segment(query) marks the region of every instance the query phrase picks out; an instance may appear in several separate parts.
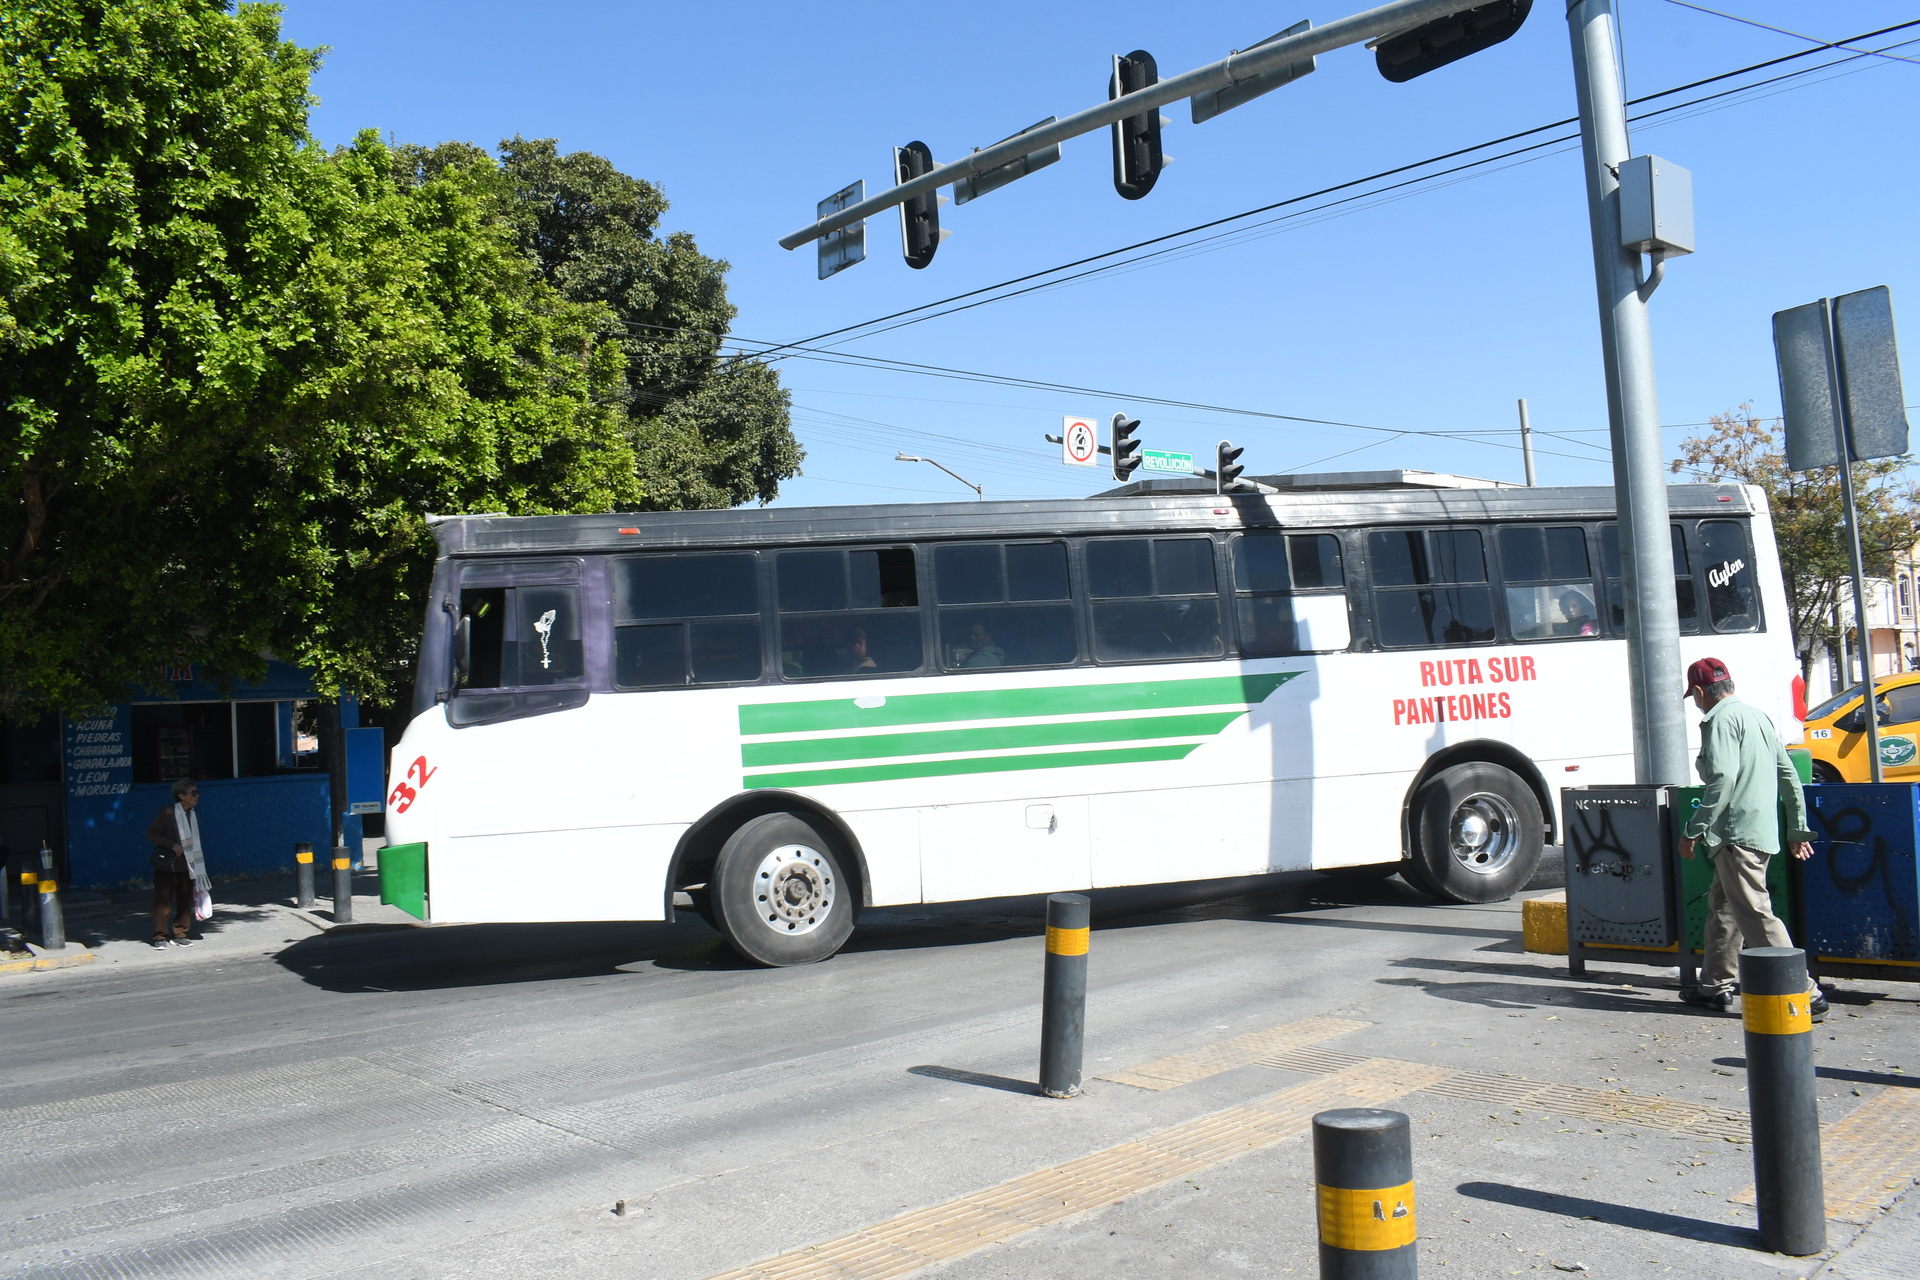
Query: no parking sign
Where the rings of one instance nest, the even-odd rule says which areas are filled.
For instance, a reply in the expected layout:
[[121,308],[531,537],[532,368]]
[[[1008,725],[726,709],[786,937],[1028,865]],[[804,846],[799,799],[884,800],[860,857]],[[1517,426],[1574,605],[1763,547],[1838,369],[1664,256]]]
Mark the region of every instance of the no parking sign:
[[1095,419],[1088,417],[1068,416],[1063,419],[1062,444],[1062,462],[1069,465],[1093,466],[1097,464],[1098,444],[1098,429]]

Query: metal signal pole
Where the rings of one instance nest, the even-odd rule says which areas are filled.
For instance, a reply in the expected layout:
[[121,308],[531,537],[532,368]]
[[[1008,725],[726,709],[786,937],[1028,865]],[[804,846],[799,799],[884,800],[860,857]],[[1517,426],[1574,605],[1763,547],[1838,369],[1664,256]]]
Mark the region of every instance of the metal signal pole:
[[1642,784],[1685,784],[1690,774],[1669,515],[1646,296],[1639,254],[1622,246],[1619,167],[1631,157],[1617,49],[1617,23],[1612,0],[1570,0],[1567,7],[1585,165],[1608,398],[1619,538],[1628,625],[1630,694],[1633,713],[1636,781]]

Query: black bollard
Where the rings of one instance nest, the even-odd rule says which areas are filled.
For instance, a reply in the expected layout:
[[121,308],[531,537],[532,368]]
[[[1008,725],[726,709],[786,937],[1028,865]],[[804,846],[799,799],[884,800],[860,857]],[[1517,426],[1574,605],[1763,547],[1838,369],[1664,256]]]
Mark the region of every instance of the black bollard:
[[303,911],[313,909],[315,895],[314,872],[314,856],[312,842],[296,842],[296,906]]
[[1087,963],[1090,931],[1090,898],[1081,894],[1065,893],[1049,896],[1048,903],[1043,989],[1042,1038],[1039,1080],[1041,1092],[1049,1097],[1067,1098],[1081,1091]]
[[333,851],[333,919],[336,924],[352,922],[352,898],[351,861],[345,846],[336,846]]
[[53,853],[44,840],[39,857],[41,868],[38,884],[40,929],[43,949],[58,950],[65,948],[64,917],[58,895],[58,886],[53,865]]
[[1739,981],[1746,1056],[1759,1229],[1766,1248],[1782,1254],[1807,1257],[1826,1248],[1823,1179],[1813,1057],[1813,1037],[1805,952],[1796,948],[1759,947],[1739,952]]
[[19,929],[24,936],[31,937],[39,931],[39,905],[38,883],[39,877],[37,861],[32,855],[22,854],[16,856],[12,864],[12,882],[8,886],[9,891],[17,891],[21,910]]
[[1412,1280],[1417,1274],[1416,1223],[1409,1120],[1403,1113],[1374,1109],[1339,1109],[1316,1114],[1312,1121],[1321,1280]]

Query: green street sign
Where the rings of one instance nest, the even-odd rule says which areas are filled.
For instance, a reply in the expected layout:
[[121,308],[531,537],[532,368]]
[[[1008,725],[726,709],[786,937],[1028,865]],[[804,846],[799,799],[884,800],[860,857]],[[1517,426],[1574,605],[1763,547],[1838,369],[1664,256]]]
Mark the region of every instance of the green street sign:
[[1141,456],[1141,469],[1145,471],[1193,475],[1193,456],[1189,453],[1181,453],[1152,450],[1143,450]]

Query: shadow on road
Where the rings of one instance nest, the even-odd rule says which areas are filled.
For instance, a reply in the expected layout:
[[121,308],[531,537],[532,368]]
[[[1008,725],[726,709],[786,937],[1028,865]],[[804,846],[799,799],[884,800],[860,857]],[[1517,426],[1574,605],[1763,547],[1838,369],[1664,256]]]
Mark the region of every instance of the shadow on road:
[[908,1074],[934,1079],[995,1089],[1030,1096],[1039,1096],[1040,1090],[1036,1083],[995,1075],[954,1068],[932,1065],[921,1065],[908,1068]]
[[1642,1209],[1585,1198],[1490,1182],[1469,1182],[1458,1185],[1457,1192],[1464,1196],[1572,1218],[1589,1220],[1706,1243],[1766,1251],[1757,1230],[1736,1225],[1704,1221],[1663,1212]]
[[[1815,1070],[1816,1077],[1855,1083],[1901,1088],[1920,1088],[1920,1078],[1892,1074],[1816,1065]],[[1717,1057],[1713,1061],[1716,1065],[1733,1068],[1744,1069],[1749,1065],[1744,1057]]]

